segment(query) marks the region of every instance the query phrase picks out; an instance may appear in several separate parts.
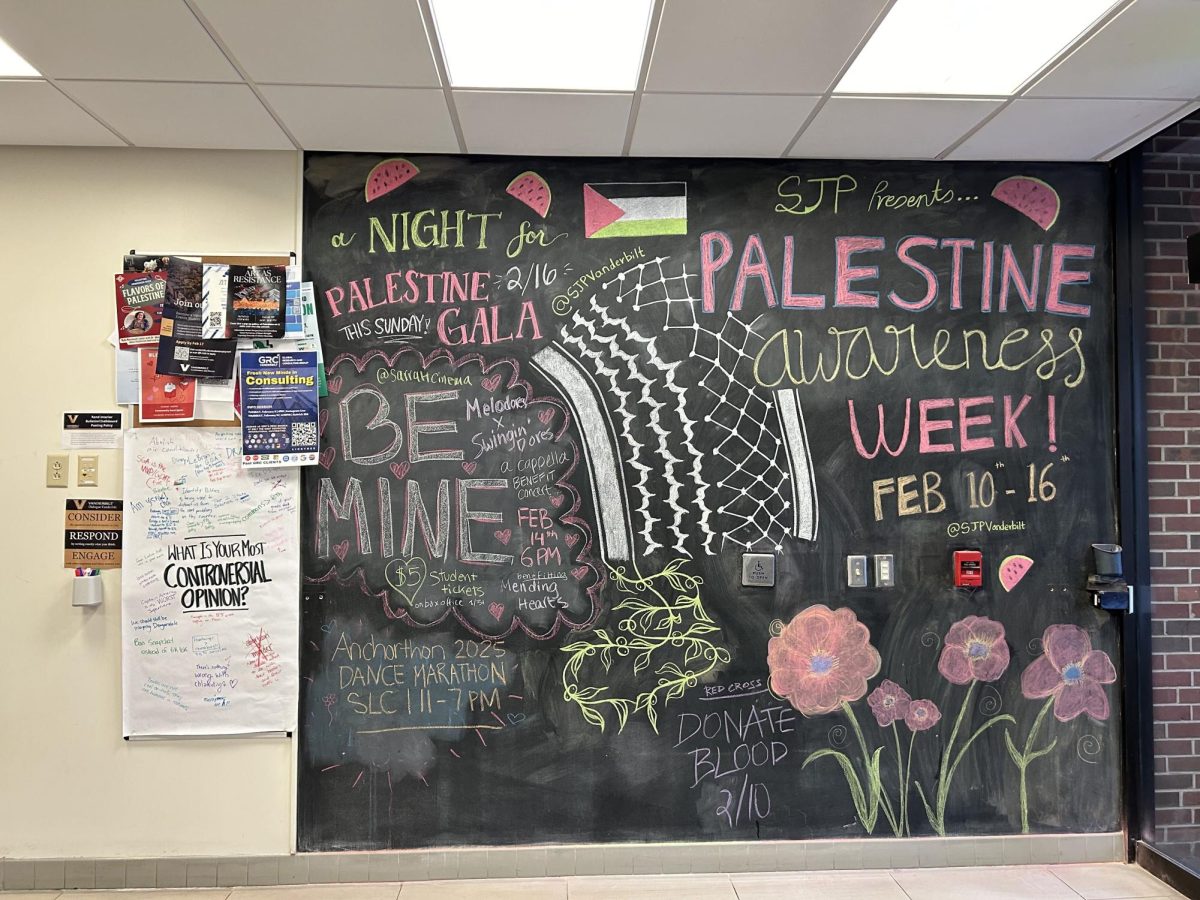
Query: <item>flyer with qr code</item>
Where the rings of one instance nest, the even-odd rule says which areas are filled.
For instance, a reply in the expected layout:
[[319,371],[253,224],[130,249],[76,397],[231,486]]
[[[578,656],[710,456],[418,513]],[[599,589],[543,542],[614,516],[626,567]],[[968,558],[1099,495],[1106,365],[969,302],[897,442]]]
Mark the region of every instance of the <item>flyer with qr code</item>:
[[216,264],[206,265],[199,261],[181,257],[170,257],[166,294],[160,329],[158,367],[158,374],[227,380],[233,377],[234,357],[237,342],[230,332],[227,281],[228,266]]
[[240,390],[243,444],[242,451],[242,466],[247,468],[299,466],[316,464],[319,454],[319,432],[317,354],[313,352],[293,352],[272,349],[243,351],[240,355]]

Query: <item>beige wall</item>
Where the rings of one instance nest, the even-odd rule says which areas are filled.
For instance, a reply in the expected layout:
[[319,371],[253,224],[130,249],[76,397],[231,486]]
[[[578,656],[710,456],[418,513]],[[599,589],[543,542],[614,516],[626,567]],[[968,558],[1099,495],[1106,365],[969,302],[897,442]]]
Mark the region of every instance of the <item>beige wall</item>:
[[13,148],[0,150],[0,309],[5,317],[0,345],[4,384],[0,534],[6,577],[0,595],[0,857],[152,856],[178,854],[258,854],[287,852],[290,846],[292,753],[287,739],[125,742],[121,736],[119,570],[104,573],[105,604],[95,611],[72,608],[62,557],[64,501],[67,497],[121,497],[120,451],[102,452],[100,488],[45,489],[44,454],[58,448],[63,410],[114,408],[113,353],[105,340],[113,326],[113,276],[129,249],[170,252],[277,251],[298,248],[298,153]]

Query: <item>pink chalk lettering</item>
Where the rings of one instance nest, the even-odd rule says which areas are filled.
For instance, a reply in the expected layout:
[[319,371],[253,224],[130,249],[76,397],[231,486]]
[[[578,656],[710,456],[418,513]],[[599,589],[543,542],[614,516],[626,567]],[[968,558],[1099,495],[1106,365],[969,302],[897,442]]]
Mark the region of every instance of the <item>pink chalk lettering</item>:
[[897,247],[897,256],[899,260],[922,276],[926,284],[925,294],[918,300],[905,300],[894,291],[889,292],[888,297],[889,301],[896,306],[911,312],[918,312],[931,306],[936,302],[938,294],[938,281],[936,273],[929,267],[910,256],[910,249],[914,247],[924,247],[937,248],[939,242],[935,238],[923,236],[911,236],[902,240]]
[[835,238],[836,253],[835,296],[834,307],[857,307],[878,308],[878,293],[852,290],[852,284],[856,281],[878,277],[879,271],[878,266],[850,265],[851,257],[854,253],[883,250],[886,244],[882,237],[870,237],[852,236]]
[[1054,314],[1083,317],[1091,317],[1091,305],[1066,302],[1060,299],[1062,289],[1065,285],[1090,283],[1091,277],[1090,271],[1067,270],[1065,266],[1068,260],[1074,259],[1089,260],[1094,259],[1095,247],[1091,245],[1063,244],[1052,244],[1049,275],[1045,300],[1045,311]]
[[987,449],[994,447],[994,439],[990,436],[972,437],[968,430],[975,426],[983,427],[991,424],[993,420],[992,414],[974,415],[969,414],[974,407],[994,404],[994,398],[989,395],[958,399],[959,431],[959,443],[961,452],[968,452]]
[[922,399],[918,404],[919,453],[930,453],[953,452],[955,448],[953,443],[934,443],[931,436],[934,432],[953,429],[954,425],[952,421],[931,418],[930,414],[936,410],[954,407],[955,402],[952,398]]

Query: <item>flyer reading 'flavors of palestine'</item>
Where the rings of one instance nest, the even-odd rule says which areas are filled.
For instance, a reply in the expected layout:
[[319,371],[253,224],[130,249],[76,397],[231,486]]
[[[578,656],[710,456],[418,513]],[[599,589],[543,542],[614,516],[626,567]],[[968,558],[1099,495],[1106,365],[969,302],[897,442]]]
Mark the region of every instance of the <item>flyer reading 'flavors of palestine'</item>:
[[116,322],[120,349],[128,349],[139,346],[157,344],[167,279],[166,272],[121,273],[115,276]]

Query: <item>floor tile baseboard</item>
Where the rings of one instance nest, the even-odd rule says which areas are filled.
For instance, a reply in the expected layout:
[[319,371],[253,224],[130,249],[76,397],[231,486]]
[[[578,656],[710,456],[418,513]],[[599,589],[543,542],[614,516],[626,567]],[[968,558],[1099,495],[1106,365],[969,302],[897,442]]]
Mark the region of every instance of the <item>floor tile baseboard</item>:
[[209,887],[438,880],[468,878],[761,872],[1103,862],[1125,862],[1125,838],[1115,833],[897,839],[893,838],[705,843],[573,845],[324,853],[246,857],[176,857],[129,859],[0,859],[0,890],[40,890]]

